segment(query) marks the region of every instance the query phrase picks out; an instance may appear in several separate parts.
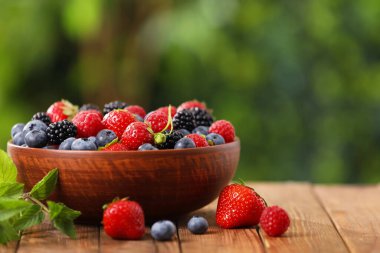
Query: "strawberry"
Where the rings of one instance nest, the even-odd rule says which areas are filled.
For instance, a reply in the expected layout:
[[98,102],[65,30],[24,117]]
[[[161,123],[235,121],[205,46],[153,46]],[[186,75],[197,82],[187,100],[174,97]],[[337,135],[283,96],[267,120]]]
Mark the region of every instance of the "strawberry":
[[221,135],[224,139],[226,143],[233,142],[235,138],[235,131],[234,127],[229,121],[225,120],[219,120],[217,121],[216,121],[211,125],[209,129],[209,133],[215,133]]
[[103,223],[106,234],[115,239],[129,239],[134,240],[142,238],[145,232],[145,222],[144,213],[142,208],[137,202],[126,199],[121,199],[113,202],[106,206],[103,215]]
[[167,128],[168,119],[168,115],[160,111],[153,111],[147,115],[145,119],[145,123],[149,126],[150,126],[154,133],[158,133],[164,131],[166,126]]
[[73,119],[72,118],[72,122],[77,128],[77,137],[80,138],[84,138],[92,136],[95,136],[100,130],[104,129],[104,125],[102,123],[102,117],[100,112],[95,110],[89,110],[87,111],[82,111],[75,115]]
[[206,103],[200,102],[199,101],[194,99],[195,100],[187,101],[183,103],[179,106],[178,105],[177,112],[183,110],[183,109],[187,109],[196,108],[196,107],[201,109],[206,110],[207,108],[205,104]]
[[[160,111],[164,113],[166,115],[168,115],[168,110],[169,106],[164,106],[166,107],[161,107],[156,110],[156,111]],[[170,106],[171,108],[171,117],[174,117],[175,113],[176,115],[177,110],[178,109],[174,106]]]
[[145,143],[152,143],[153,141],[153,137],[152,133],[148,130],[148,126],[145,123],[141,122],[134,122],[129,125],[126,129],[122,136],[121,141],[127,148],[129,150],[137,150],[139,146]]
[[240,184],[232,184],[225,187],[222,191],[219,196],[217,207],[216,216],[216,222],[220,227],[225,228],[230,228],[243,227],[254,226],[258,224],[262,213],[265,208],[265,203],[261,197],[251,188]]
[[145,112],[144,108],[140,107],[142,106],[136,105],[130,105],[124,108],[124,109],[130,112],[130,113],[135,114],[139,116],[140,116],[143,120],[146,115],[146,112]]
[[189,138],[193,140],[196,145],[196,147],[204,147],[209,146],[207,141],[204,136],[202,136],[198,134],[189,134],[184,137]]
[[66,100],[61,99],[63,100],[59,101],[58,101],[52,104],[47,110],[47,114],[50,118],[52,122],[52,123],[64,120],[65,119],[72,119],[72,118],[78,111],[78,107],[73,105],[73,104]]
[[101,151],[127,151],[128,149],[124,144],[116,142],[117,143],[113,143],[109,145],[107,145],[103,148],[100,148]]
[[114,131],[118,138],[121,139],[122,135],[127,127],[127,126],[136,121],[134,115],[127,111],[128,110],[120,109],[116,109],[104,115],[102,122],[105,127],[106,128],[110,130]]
[[286,211],[280,207],[278,206],[270,206],[272,207],[267,207],[263,212],[260,219],[260,225],[263,230],[270,236],[279,236],[286,232],[290,224],[290,219]]

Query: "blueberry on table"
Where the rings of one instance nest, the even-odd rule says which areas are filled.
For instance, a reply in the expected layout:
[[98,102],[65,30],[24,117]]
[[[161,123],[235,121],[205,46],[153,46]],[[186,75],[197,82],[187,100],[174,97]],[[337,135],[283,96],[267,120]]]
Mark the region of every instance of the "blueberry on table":
[[144,143],[146,144],[141,144],[143,145],[139,146],[138,150],[140,151],[155,150],[159,150],[151,144],[149,143]]
[[211,133],[207,135],[206,138],[207,141],[210,146],[217,145],[225,144],[225,140],[224,139],[221,135],[215,133]]
[[14,138],[14,136],[18,133],[22,132],[24,127],[25,127],[25,124],[21,123],[18,123],[14,125],[11,130],[11,137]]
[[87,138],[79,138],[72,142],[71,149],[72,150],[97,150],[97,147],[95,143],[91,140]]
[[45,147],[48,141],[48,138],[45,131],[41,130],[32,130],[25,135],[25,143],[29,146],[27,147],[40,148]]
[[60,144],[58,149],[61,150],[71,150],[71,146],[72,144],[75,140],[75,138],[74,137],[70,137],[66,139]]
[[208,229],[208,224],[207,220],[203,217],[199,216],[194,216],[188,221],[187,228],[194,234],[204,234]]
[[176,227],[173,222],[172,222],[168,220],[162,220],[154,223],[151,228],[151,234],[154,239],[161,241],[169,240],[173,237],[176,232]]
[[208,131],[209,127],[205,126],[200,126],[196,127],[195,129],[193,129],[192,133],[200,134],[201,135],[206,135],[204,136],[208,135],[209,132]]
[[96,143],[98,147],[103,147],[107,145],[107,144],[112,142],[113,140],[117,138],[117,136],[112,130],[106,129],[102,129],[104,130],[99,131],[96,137]]
[[192,139],[185,137],[181,139],[175,144],[174,149],[178,149],[191,148],[195,148],[196,146],[195,142]]

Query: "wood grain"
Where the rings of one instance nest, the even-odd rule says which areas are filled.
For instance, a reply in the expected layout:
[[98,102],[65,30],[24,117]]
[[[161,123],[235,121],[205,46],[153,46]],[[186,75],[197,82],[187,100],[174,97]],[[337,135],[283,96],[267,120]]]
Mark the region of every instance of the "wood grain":
[[[186,253],[195,252],[214,252],[218,253],[223,252],[237,252],[241,253],[248,252],[264,252],[264,248],[262,244],[255,228],[239,229],[222,229],[217,226],[215,222],[215,215],[217,200],[202,209],[194,212],[180,219],[179,236],[181,244],[182,252]],[[205,217],[209,223],[209,229],[206,234],[200,235],[193,235],[186,227],[188,220],[194,215],[199,215]]]
[[12,253],[16,252],[18,246],[18,242],[17,241],[15,242],[11,242],[6,245],[0,245],[0,253]]
[[335,225],[351,252],[380,252],[380,189],[376,186],[315,186],[314,188],[317,195],[332,219]]
[[291,225],[288,231],[281,237],[270,237],[266,235],[264,231],[260,230],[260,234],[266,247],[266,252],[270,253],[273,252],[292,252],[348,252],[344,243],[331,221],[329,217],[313,194],[312,189],[310,184],[291,183],[269,184],[250,184],[260,195],[266,199],[268,205],[278,205],[284,208],[288,213],[291,219]]

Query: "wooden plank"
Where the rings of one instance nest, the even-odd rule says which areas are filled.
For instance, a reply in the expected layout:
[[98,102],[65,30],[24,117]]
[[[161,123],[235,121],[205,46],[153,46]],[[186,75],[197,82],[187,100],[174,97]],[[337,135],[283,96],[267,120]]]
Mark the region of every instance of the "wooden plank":
[[0,245],[0,253],[12,253],[16,252],[18,245],[18,241],[14,241],[12,242],[11,242],[6,245]]
[[351,252],[380,252],[380,189],[376,186],[325,186],[319,185],[314,187],[316,193],[322,203],[332,219],[335,225]]
[[73,240],[56,230],[48,223],[46,223],[36,226],[24,232],[21,239],[18,251],[16,252],[23,253],[23,252],[28,253],[34,252],[32,253],[71,252],[98,252],[99,227],[84,226],[76,225],[78,239]]
[[[237,252],[241,253],[248,252],[264,252],[264,248],[262,244],[255,228],[248,229],[222,229],[217,226],[215,222],[215,214],[217,201],[215,201],[204,208],[194,212],[180,219],[179,236],[181,243],[182,252],[186,253],[195,252],[213,252],[217,253],[226,252]],[[193,235],[186,227],[187,221],[194,215],[199,215],[205,217],[209,223],[209,229],[207,233],[202,235]]]
[[349,252],[339,234],[336,230],[329,217],[314,195],[311,185],[306,183],[289,183],[270,183],[250,184],[262,197],[266,199],[268,205],[278,205],[284,208],[288,213],[291,219],[291,225],[288,231],[281,237],[270,237],[266,235],[264,231],[260,230],[260,234],[266,247],[266,252],[270,253],[273,252],[292,252]]

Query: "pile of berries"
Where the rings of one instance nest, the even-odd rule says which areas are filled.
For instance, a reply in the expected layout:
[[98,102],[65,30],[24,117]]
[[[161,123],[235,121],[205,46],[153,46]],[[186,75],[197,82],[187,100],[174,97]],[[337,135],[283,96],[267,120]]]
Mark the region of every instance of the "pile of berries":
[[128,104],[121,101],[115,101],[105,104],[102,109],[93,104],[84,104],[79,108],[66,100],[54,102],[45,112],[38,112],[32,116],[31,120],[25,124],[21,123],[15,124],[11,129],[12,142],[16,145],[35,148],[42,148],[68,150],[91,150],[114,151],[139,150],[139,151],[165,149],[173,149],[194,148],[210,146],[233,142],[235,138],[235,129],[229,121],[223,120],[214,121],[214,117],[204,103],[194,100],[183,103],[177,107],[171,106],[161,107],[148,113],[141,106]]

